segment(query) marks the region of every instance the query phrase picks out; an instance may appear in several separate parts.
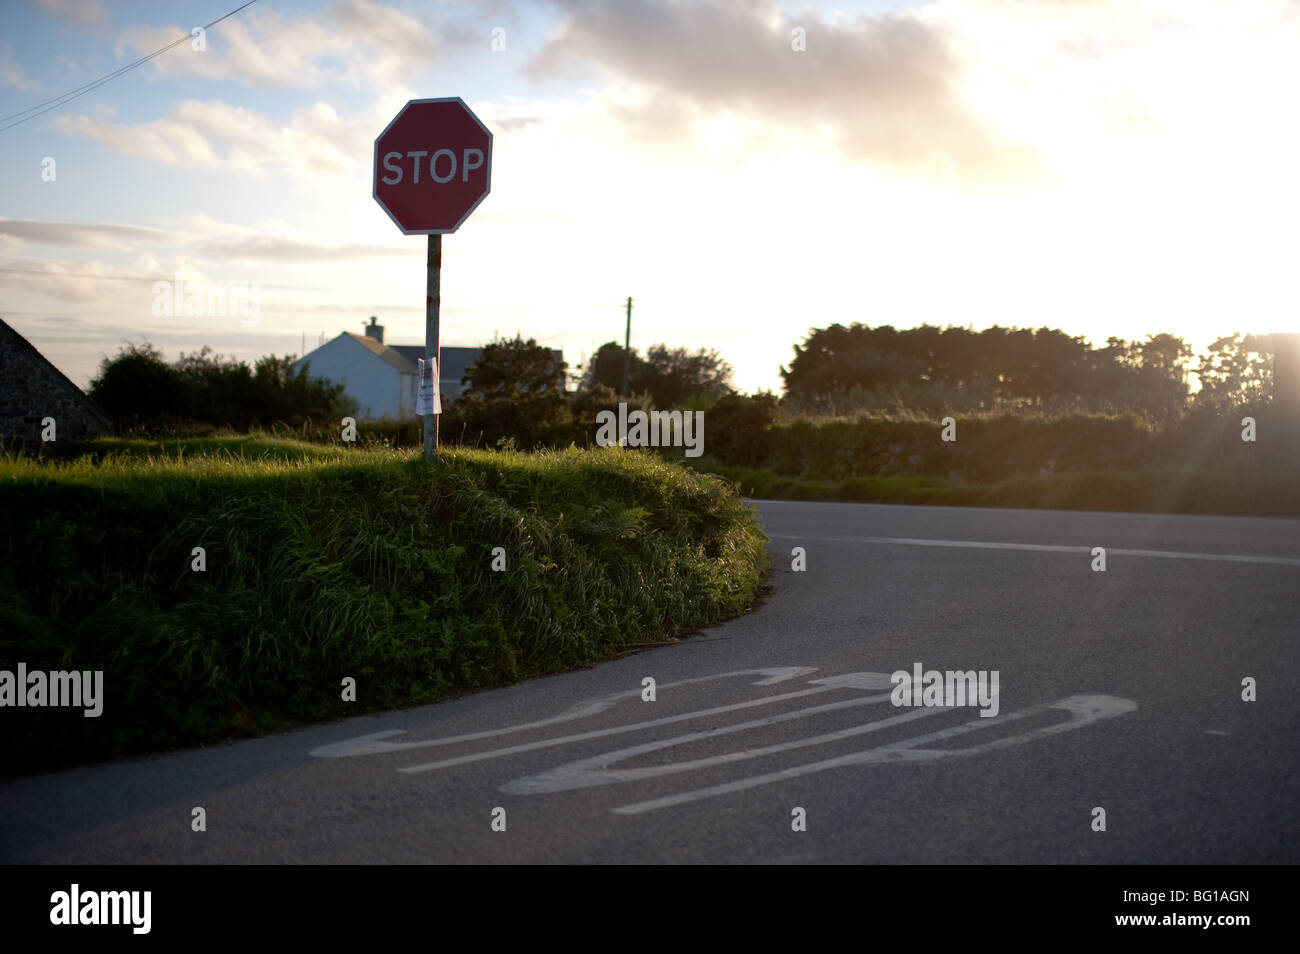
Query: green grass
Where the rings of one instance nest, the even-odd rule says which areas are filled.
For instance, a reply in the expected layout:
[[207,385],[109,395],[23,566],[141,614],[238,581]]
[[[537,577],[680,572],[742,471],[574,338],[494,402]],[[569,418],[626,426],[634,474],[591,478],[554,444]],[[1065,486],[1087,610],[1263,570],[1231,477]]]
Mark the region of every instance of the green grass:
[[1300,517],[1300,475],[1247,467],[1210,469],[1190,467],[1134,471],[1096,470],[1013,477],[987,483],[969,483],[954,479],[897,475],[871,475],[825,480],[781,476],[768,469],[731,467],[708,461],[697,464],[701,469],[730,481],[746,497],[758,499],[806,500],[930,505],[1262,516]]
[[[609,658],[630,643],[651,641],[742,613],[753,600],[765,565],[764,540],[753,513],[725,484],[644,453],[607,449],[526,454],[450,449],[428,470],[414,451],[332,447],[254,435],[157,442],[126,440],[97,441],[93,455],[69,462],[0,458],[0,668],[104,670],[106,702],[98,720],[69,709],[9,709],[0,749],[5,773],[22,773],[69,762],[256,734],[294,723],[420,703]],[[356,678],[358,702],[341,702],[341,679]],[[506,550],[507,571],[491,571],[493,546]],[[192,548],[205,547],[207,571],[192,571]]]
[[206,457],[285,461],[307,459],[333,458],[338,456],[339,449],[321,443],[274,437],[263,433],[221,435],[179,439],[154,439],[123,437],[101,438],[90,445],[92,459],[108,456],[183,458]]

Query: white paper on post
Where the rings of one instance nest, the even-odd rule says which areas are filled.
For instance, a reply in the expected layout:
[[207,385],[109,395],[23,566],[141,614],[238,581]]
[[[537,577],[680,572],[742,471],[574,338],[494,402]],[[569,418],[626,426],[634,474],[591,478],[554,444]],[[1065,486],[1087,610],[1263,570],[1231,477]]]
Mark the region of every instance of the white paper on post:
[[431,414],[437,415],[442,413],[436,366],[436,360],[420,358],[419,363],[419,382],[417,391],[416,414],[420,416]]

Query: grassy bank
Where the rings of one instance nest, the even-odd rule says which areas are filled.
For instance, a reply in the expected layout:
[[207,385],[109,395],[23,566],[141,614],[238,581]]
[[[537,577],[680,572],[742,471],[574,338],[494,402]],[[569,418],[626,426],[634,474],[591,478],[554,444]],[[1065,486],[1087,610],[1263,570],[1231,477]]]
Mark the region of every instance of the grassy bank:
[[[334,448],[259,437],[165,442],[107,440],[96,447],[102,458],[59,463],[5,458],[0,469],[0,668],[104,670],[103,716],[90,720],[69,709],[7,709],[0,755],[7,774],[74,761],[257,734],[296,722],[432,701],[460,692],[578,666],[610,656],[624,647],[742,613],[754,597],[764,562],[763,538],[750,511],[719,482],[641,453],[613,449],[528,455],[456,449],[445,452],[430,473],[414,452]],[[341,701],[342,678],[356,679],[357,702]],[[206,571],[192,570],[194,547],[206,550]],[[505,571],[492,570],[494,547],[504,549]]]

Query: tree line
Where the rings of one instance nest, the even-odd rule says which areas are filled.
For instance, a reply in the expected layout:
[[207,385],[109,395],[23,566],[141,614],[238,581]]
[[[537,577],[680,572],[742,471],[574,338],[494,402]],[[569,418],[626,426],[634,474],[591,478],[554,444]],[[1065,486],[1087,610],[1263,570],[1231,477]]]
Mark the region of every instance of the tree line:
[[[182,431],[199,424],[247,431],[250,427],[283,424],[296,428],[334,428],[342,417],[356,415],[357,407],[341,383],[311,376],[309,366],[294,370],[295,356],[265,356],[253,364],[216,354],[208,347],[169,363],[155,346],[127,344],[116,356],[103,360],[88,394],[114,417],[120,430]],[[597,411],[615,407],[621,399],[622,349],[614,343],[606,344],[577,375],[549,349],[518,336],[484,346],[461,382],[467,387],[457,400],[445,402],[441,429],[445,440],[493,444],[512,439],[521,447],[586,442]],[[629,406],[646,409],[674,407],[685,401],[709,403],[731,392],[731,368],[715,350],[690,351],[656,344],[643,356],[634,349],[629,353]],[[577,387],[568,388],[570,377],[577,377]]]
[[105,358],[90,386],[89,395],[114,418],[119,430],[162,428],[180,428],[197,423],[243,430],[280,423],[296,426],[326,424],[357,412],[357,403],[346,395],[342,383],[310,377],[307,367],[294,371],[294,356],[264,356],[252,365],[216,354],[207,347],[169,363],[155,346],[128,344],[114,358]]
[[[1266,401],[1273,390],[1271,358],[1267,339],[1238,333],[1218,339],[1193,368],[1193,350],[1181,337],[1159,333],[1133,342],[1111,336],[1103,347],[1093,348],[1083,337],[1048,328],[1033,330],[995,326],[978,332],[968,328],[926,326],[902,330],[853,324],[811,329],[788,366],[781,369],[787,407],[794,411],[815,414],[892,410],[973,412],[1008,409],[1075,410],[1115,413],[1134,411],[1157,422],[1174,418],[1192,406],[1238,406]],[[1192,396],[1188,372],[1197,374],[1202,388]]]
[[[1180,337],[1161,333],[1134,342],[1111,337],[1102,348],[1055,329],[923,327],[908,329],[837,324],[810,330],[787,367],[780,368],[784,394],[740,395],[732,385],[732,368],[715,349],[670,348],[666,343],[628,351],[628,395],[623,399],[624,348],[611,340],[573,371],[549,349],[520,336],[486,345],[464,376],[465,391],[457,400],[445,402],[441,431],[444,441],[495,444],[511,440],[521,447],[590,443],[596,414],[625,400],[632,409],[709,409],[747,434],[774,418],[779,406],[793,414],[838,415],[864,412],[961,413],[1008,410],[1135,412],[1156,423],[1172,421],[1190,409],[1221,411],[1268,402],[1273,385],[1267,339],[1238,333],[1218,339],[1193,368],[1191,347]],[[245,430],[254,426],[330,427],[358,410],[340,383],[311,377],[309,367],[294,371],[294,356],[265,356],[252,365],[214,354],[208,347],[168,364],[155,347],[131,345],[103,363],[89,393],[127,429],[192,422]],[[1201,390],[1191,394],[1189,373],[1198,375]],[[711,440],[727,439],[714,427]]]

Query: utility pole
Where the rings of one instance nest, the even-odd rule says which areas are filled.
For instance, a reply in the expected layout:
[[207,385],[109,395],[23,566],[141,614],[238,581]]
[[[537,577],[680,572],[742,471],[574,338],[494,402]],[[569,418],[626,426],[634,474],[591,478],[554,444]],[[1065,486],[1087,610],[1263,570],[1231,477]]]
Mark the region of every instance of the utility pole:
[[626,302],[626,320],[625,343],[623,362],[621,395],[626,400],[629,393],[630,351],[630,327],[632,304],[632,299],[629,295]]
[[1273,355],[1273,369],[1274,403],[1300,430],[1300,333],[1275,333],[1271,336]]

